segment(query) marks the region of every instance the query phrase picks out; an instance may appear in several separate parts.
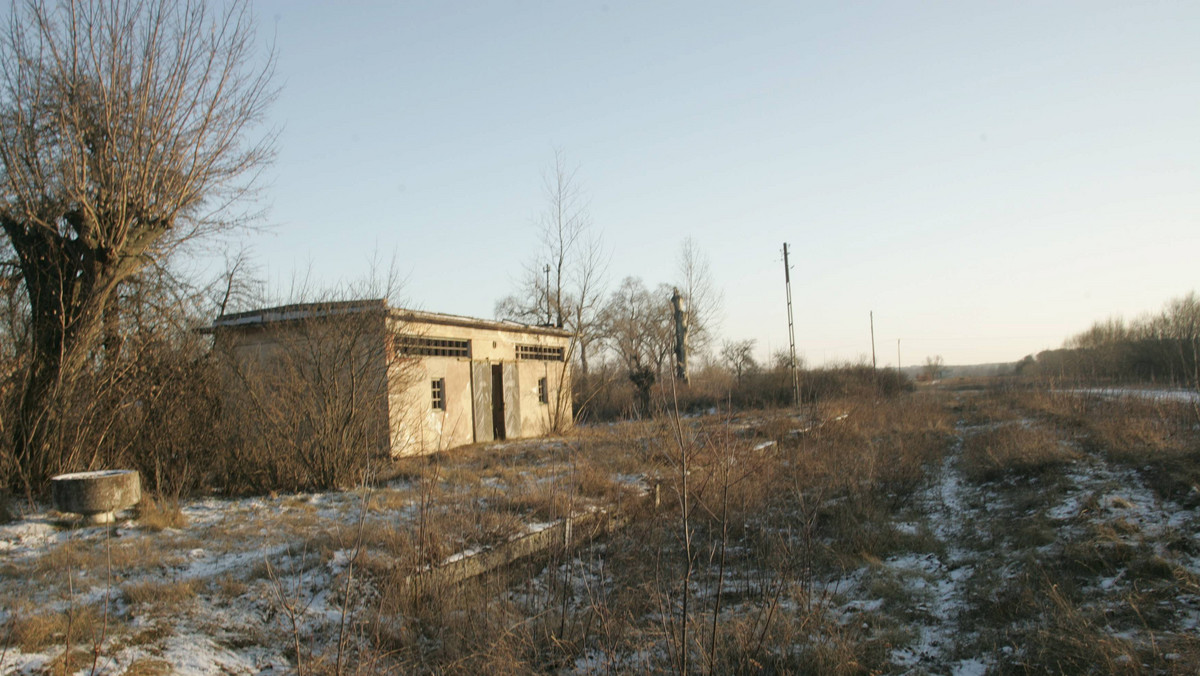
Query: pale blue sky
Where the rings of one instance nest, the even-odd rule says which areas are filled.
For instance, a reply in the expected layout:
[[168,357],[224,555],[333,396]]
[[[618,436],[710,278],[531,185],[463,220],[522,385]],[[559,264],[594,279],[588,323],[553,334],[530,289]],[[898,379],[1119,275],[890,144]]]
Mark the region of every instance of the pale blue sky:
[[271,233],[249,238],[255,257],[277,286],[304,268],[324,284],[360,275],[373,253],[395,258],[409,278],[406,301],[427,310],[490,317],[495,300],[509,291],[537,235],[532,220],[543,206],[542,177],[558,146],[578,168],[594,224],[613,251],[609,280],[635,274],[652,286],[672,279],[679,242],[691,235],[708,255],[726,300],[722,336],[758,339],[761,353],[786,346],[787,330],[780,246],[792,244],[798,349],[812,362],[870,356],[868,312],[874,310],[881,363],[895,363],[897,337],[908,365],[940,353],[950,363],[1009,361],[1052,346],[1110,314],[1136,315],[1197,287],[1200,211],[1200,2],[993,3],[417,2],[254,1],[263,37],[275,36],[281,96],[270,115],[281,130],[277,163],[268,171]]

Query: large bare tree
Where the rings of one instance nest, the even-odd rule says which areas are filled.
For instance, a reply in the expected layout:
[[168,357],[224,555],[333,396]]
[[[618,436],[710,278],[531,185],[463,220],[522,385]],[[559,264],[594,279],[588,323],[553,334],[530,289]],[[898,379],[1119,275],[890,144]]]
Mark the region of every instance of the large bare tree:
[[202,0],[27,0],[14,3],[0,45],[0,225],[5,235],[3,257],[16,267],[29,302],[31,356],[13,435],[14,465],[28,490],[36,490],[49,474],[62,469],[63,450],[55,438],[55,417],[70,396],[75,375],[101,360],[94,354],[108,308],[114,308],[118,286],[152,262],[160,261],[182,244],[236,225],[250,216],[242,207],[257,172],[271,156],[273,135],[259,127],[275,92],[271,84],[273,60],[256,45],[249,0],[212,4]]
[[570,331],[573,337],[570,352],[579,363],[581,373],[588,374],[591,347],[599,340],[598,317],[604,293],[603,288],[608,255],[598,234],[593,230],[576,168],[569,166],[563,152],[556,149],[552,166],[544,176],[545,209],[537,220],[540,243],[539,250],[525,266],[516,292],[496,302],[495,313],[498,318],[534,324],[550,324]]

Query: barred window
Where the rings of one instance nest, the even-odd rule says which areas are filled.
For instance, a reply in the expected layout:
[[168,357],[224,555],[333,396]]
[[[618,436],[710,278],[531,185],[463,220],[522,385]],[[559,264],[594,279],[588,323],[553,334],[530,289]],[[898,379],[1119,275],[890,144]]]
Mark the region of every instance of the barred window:
[[446,409],[445,390],[445,378],[439,378],[431,380],[432,390],[432,409],[444,411]]
[[540,403],[547,404],[549,403],[548,389],[547,378],[543,377],[538,379],[538,398]]
[[454,339],[407,335],[400,335],[395,337],[394,342],[397,353],[408,356],[434,356],[470,358],[470,341],[465,339]]
[[521,360],[564,361],[564,348],[538,345],[530,345],[518,344],[516,347],[516,359]]

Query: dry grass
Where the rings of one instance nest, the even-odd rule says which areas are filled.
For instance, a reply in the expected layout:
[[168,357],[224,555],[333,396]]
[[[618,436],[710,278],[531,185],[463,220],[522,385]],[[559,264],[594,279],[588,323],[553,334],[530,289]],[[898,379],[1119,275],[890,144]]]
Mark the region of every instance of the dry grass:
[[96,658],[91,651],[83,648],[77,648],[68,653],[60,654],[47,662],[42,668],[44,674],[73,674],[82,670],[90,671]]
[[[1098,488],[1075,518],[1049,517],[1075,480],[1058,470],[1081,455],[1118,442],[1156,448],[1160,457],[1174,457],[1164,423],[1106,432],[1091,408],[1076,408],[1024,422],[1033,406],[1013,394],[964,396],[957,410],[935,390],[897,398],[821,402],[824,424],[807,430],[794,411],[758,412],[589,428],[554,442],[481,445],[396,463],[400,487],[362,490],[366,515],[361,524],[331,526],[313,500],[289,496],[278,528],[301,541],[291,552],[270,558],[274,576],[302,575],[342,551],[357,550],[355,582],[370,590],[353,617],[356,634],[351,673],[560,673],[584,658],[603,656],[598,673],[672,672],[681,627],[687,627],[692,671],[704,673],[896,673],[892,650],[912,644],[935,619],[947,571],[895,564],[915,558],[971,571],[963,582],[962,643],[942,648],[938,663],[916,665],[939,673],[960,656],[989,655],[996,673],[1184,672],[1200,663],[1198,640],[1173,633],[1179,591],[1200,586],[1168,553],[1199,550],[1183,530],[1162,549],[1132,515],[1137,496]],[[522,532],[530,521],[550,521],[594,507],[613,508],[642,509],[627,527],[574,552],[554,548],[485,576],[420,595],[406,578],[467,548],[494,546]],[[962,524],[962,541],[943,541],[935,506],[944,470],[965,473],[961,492],[983,518]],[[127,603],[175,608],[203,590],[185,583],[125,584]],[[264,562],[248,575],[224,575],[202,584],[226,599],[262,596],[271,586]],[[75,570],[98,564],[103,548],[73,546],[60,552]],[[306,673],[333,672],[330,651],[302,646]],[[662,507],[646,509],[630,478],[661,487]],[[1098,591],[1100,577],[1136,590]],[[959,462],[947,462],[959,435],[966,435]],[[850,600],[880,602],[866,610],[845,610]],[[980,558],[951,564],[966,549]],[[956,430],[960,417],[980,427]],[[63,574],[46,561],[47,574]]]
[[225,574],[212,581],[213,586],[219,595],[224,599],[231,600],[239,597],[246,593],[248,589],[248,585],[242,580],[230,574]]
[[1042,598],[1039,604],[1042,608],[1045,624],[1032,629],[1026,637],[1021,667],[1028,671],[1043,671],[1037,667],[1060,673],[1143,674],[1142,660],[1131,641],[1114,636],[1105,630],[1103,617],[1097,617],[1081,608],[1056,584],[1044,584]]
[[121,676],[166,676],[175,672],[171,664],[161,659],[150,657],[143,657],[137,659],[129,665]]
[[103,620],[99,611],[89,606],[68,609],[64,612],[49,612],[25,614],[19,613],[15,614],[8,629],[9,643],[28,653],[37,652],[49,646],[66,643],[77,644],[91,641],[94,635],[98,633]]
[[153,532],[157,532],[167,529],[181,529],[187,525],[187,520],[181,510],[178,499],[167,499],[148,495],[143,495],[136,508],[136,519],[141,527]]
[[127,603],[134,605],[141,604],[174,608],[185,602],[192,600],[196,596],[201,584],[195,580],[179,580],[167,582],[152,581],[129,583],[122,586],[123,595]]
[[1025,403],[1032,410],[1047,417],[1060,426],[1076,432],[1088,448],[1102,452],[1109,458],[1138,470],[1152,489],[1165,499],[1175,500],[1190,507],[1200,506],[1200,429],[1195,408],[1188,404],[1135,397],[1107,398],[1066,393],[1043,393],[1029,396]]
[[1041,426],[1012,423],[968,435],[964,441],[961,468],[968,478],[976,483],[996,480],[1010,476],[1040,476],[1080,458],[1080,452],[1064,444],[1056,434]]
[[374,512],[392,512],[405,509],[417,499],[416,491],[411,489],[401,490],[390,488],[372,490],[368,499],[368,509]]
[[168,620],[151,625],[118,637],[107,646],[107,652],[112,655],[130,647],[147,646],[153,649],[161,644],[164,639],[174,634],[173,628],[168,624]]

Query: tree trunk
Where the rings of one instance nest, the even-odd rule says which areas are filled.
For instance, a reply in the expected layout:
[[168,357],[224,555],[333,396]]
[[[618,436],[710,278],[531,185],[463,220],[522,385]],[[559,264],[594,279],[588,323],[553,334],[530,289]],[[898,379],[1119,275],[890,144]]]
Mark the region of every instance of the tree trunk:
[[651,394],[651,389],[656,380],[656,374],[653,369],[646,367],[636,367],[630,370],[629,377],[635,387],[637,398],[637,404],[641,415],[648,417],[650,416]]
[[[19,256],[30,305],[31,359],[12,439],[19,478],[28,497],[42,492],[51,476],[68,468],[73,452],[63,445],[63,423],[68,415],[75,384],[87,364],[88,350],[101,330],[103,311],[113,293],[118,262],[104,263],[91,251],[81,246],[72,251],[71,242],[50,234],[22,234],[23,238],[13,237],[14,247]],[[12,236],[13,228],[6,228]]]

